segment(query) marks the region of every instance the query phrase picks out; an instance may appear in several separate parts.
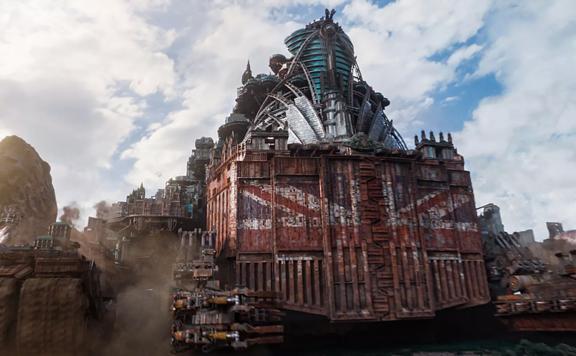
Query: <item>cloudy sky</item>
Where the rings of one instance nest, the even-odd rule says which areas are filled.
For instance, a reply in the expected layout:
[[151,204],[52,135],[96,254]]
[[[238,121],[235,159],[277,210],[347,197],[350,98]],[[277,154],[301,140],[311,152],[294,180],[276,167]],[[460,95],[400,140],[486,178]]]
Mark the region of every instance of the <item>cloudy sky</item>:
[[544,221],[563,221],[566,227],[576,228],[576,7],[574,0],[508,1],[473,0],[327,1],[301,0],[192,1],[188,0],[60,0],[46,1],[6,0],[0,2],[0,137],[15,133],[31,143],[50,164],[60,208],[75,200],[87,215],[97,200],[122,200],[133,187],[143,181],[150,194],[171,176],[182,174],[196,137],[215,136],[217,127],[231,111],[242,71],[249,58],[254,72],[269,72],[267,61],[272,53],[287,53],[282,40],[294,30],[323,15],[325,6],[338,10],[335,18],[352,38],[364,78],[393,102],[387,112],[409,144],[419,130],[451,131],[472,175],[478,206],[492,201],[501,206],[508,231],[534,228],[540,239],[546,237]]

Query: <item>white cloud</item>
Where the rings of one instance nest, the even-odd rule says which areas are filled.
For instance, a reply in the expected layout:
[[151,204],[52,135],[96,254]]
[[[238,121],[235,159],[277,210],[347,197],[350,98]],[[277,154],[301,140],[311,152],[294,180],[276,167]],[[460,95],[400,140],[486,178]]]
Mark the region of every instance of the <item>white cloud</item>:
[[576,228],[576,186],[573,181],[576,176],[576,151],[574,144],[576,137],[576,104],[573,99],[576,95],[576,72],[573,67],[576,62],[576,9],[573,2],[569,1],[546,1],[523,3],[521,7],[511,3],[500,3],[487,29],[488,43],[480,62],[479,74],[494,73],[504,87],[501,95],[483,100],[456,140],[460,150],[467,160],[469,168],[473,174],[478,205],[492,201],[500,205],[507,230],[521,230],[534,227],[540,239],[547,237],[544,221],[564,221],[568,227]]
[[459,97],[457,96],[451,96],[444,98],[443,103],[447,103],[452,102],[459,100]]
[[[154,123],[148,127],[147,135],[123,152],[122,157],[135,159],[133,169],[127,176],[128,181],[135,185],[142,180],[146,186],[159,187],[171,176],[184,174],[185,163],[196,138],[203,136],[216,137],[217,130],[233,107],[237,87],[241,85],[240,79],[247,60],[251,60],[252,71],[269,73],[268,60],[273,53],[286,52],[283,46],[283,39],[290,33],[302,25],[291,21],[280,22],[269,16],[270,7],[263,6],[260,2],[245,2],[241,4],[230,2],[222,2],[215,6],[205,10],[200,28],[204,36],[196,36],[180,49],[177,65],[183,78],[182,109],[170,113],[161,125]],[[189,38],[187,34],[191,31],[197,32],[196,23],[194,28],[180,29],[181,35]]]
[[119,145],[131,133],[146,107],[144,96],[157,92],[172,96],[175,79],[172,60],[162,51],[173,42],[174,33],[152,26],[136,13],[145,9],[142,2],[135,9],[132,2],[116,1],[91,2],[87,1],[18,1],[0,3],[0,52],[2,56],[0,63],[0,134],[8,132],[19,135],[31,143],[52,166],[52,175],[60,207],[75,199],[89,206],[111,191],[103,178]]
[[480,45],[472,44],[456,49],[446,61],[433,60],[435,55],[451,51],[472,38],[480,29],[490,6],[490,1],[462,1],[458,0],[435,2],[420,0],[397,1],[381,7],[365,0],[349,3],[344,9],[345,21],[349,22],[348,32],[354,43],[360,67],[363,75],[372,86],[391,100],[389,115],[404,133],[410,134],[421,123],[409,121],[429,106],[432,94],[436,91],[457,79],[456,72],[458,65],[481,50]]
[[456,67],[464,61],[471,59],[476,54],[481,51],[482,47],[476,44],[471,45],[460,48],[452,53],[448,59],[447,64],[452,67]]
[[[135,159],[134,169],[127,176],[132,185],[142,181],[149,186],[159,186],[169,177],[183,172],[185,160],[195,139],[202,135],[215,136],[217,127],[222,123],[234,104],[235,89],[240,83],[240,77],[246,60],[250,58],[254,72],[268,72],[267,61],[272,54],[286,52],[283,41],[286,36],[304,24],[271,15],[293,4],[316,4],[315,0],[288,2],[270,1],[263,3],[259,1],[230,2],[220,1],[217,5],[205,10],[201,22],[193,32],[204,34],[194,37],[182,48],[177,64],[187,89],[183,94],[183,109],[171,113],[160,127],[156,122],[150,126],[146,136],[123,153],[123,157]],[[482,19],[488,7],[486,1],[451,1],[431,7],[428,1],[399,2],[381,8],[362,0],[347,4],[337,19],[343,25],[355,44],[360,66],[365,77],[372,86],[392,99],[390,116],[400,128],[406,128],[416,115],[433,104],[430,92],[454,79],[458,64],[478,51],[480,47],[476,45],[467,46],[449,63],[436,62],[428,58],[438,52],[467,40],[476,33],[482,24]],[[180,36],[188,37],[189,30],[180,29]],[[316,17],[324,15],[321,10]]]
[[[380,6],[368,1],[266,0],[195,2],[173,0],[31,1],[0,2],[0,135],[17,134],[28,140],[53,167],[52,172],[61,207],[74,199],[86,209],[101,199],[122,199],[132,185],[144,182],[148,189],[160,187],[168,177],[184,173],[186,160],[197,137],[216,135],[216,130],[231,110],[246,60],[250,59],[254,72],[268,72],[268,57],[275,53],[286,53],[282,39],[309,20],[309,15],[323,16],[322,8],[344,4],[343,10],[335,16],[352,39],[364,78],[393,102],[387,114],[408,137],[428,124],[414,121],[434,105],[433,96],[452,83],[493,73],[503,86],[503,95],[483,100],[462,132],[455,139],[473,174],[478,203],[493,201],[501,205],[506,224],[512,230],[543,226],[544,220],[564,220],[575,227],[574,181],[576,157],[571,143],[576,136],[574,98],[575,72],[574,7],[570,1],[515,3],[451,0],[440,1],[404,0]],[[459,73],[465,62],[480,57],[478,73]],[[476,43],[475,35],[483,28],[483,43]]]

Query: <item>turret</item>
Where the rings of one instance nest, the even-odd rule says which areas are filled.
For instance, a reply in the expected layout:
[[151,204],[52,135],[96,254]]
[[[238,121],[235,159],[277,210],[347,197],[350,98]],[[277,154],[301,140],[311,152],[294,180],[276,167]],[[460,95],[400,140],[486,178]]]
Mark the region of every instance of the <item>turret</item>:
[[556,222],[547,222],[546,224],[549,234],[549,238],[551,238],[551,239],[560,234],[564,231],[562,223]]
[[249,79],[253,79],[253,77],[252,72],[250,66],[250,61],[248,61],[247,64],[246,68],[242,76],[241,80],[243,85],[247,83]]
[[421,138],[419,141],[417,136],[415,136],[415,143],[416,149],[422,153],[424,158],[431,159],[452,160],[458,155],[452,143],[452,138],[449,132],[447,136],[449,141],[445,141],[443,132],[439,132],[439,141],[436,140],[434,132],[430,131],[428,137],[426,137],[426,133],[423,129],[421,132]]

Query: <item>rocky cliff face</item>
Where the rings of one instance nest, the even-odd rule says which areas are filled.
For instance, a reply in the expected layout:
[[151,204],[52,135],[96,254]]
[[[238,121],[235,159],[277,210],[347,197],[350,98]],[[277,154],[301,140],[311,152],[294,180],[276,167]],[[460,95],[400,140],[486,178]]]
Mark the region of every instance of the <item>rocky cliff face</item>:
[[4,228],[5,235],[3,243],[8,244],[31,243],[37,235],[46,234],[49,224],[55,221],[57,214],[57,205],[51,177],[49,164],[42,160],[33,147],[17,136],[9,136],[0,141],[0,217],[5,217],[4,222],[0,221],[0,231]]

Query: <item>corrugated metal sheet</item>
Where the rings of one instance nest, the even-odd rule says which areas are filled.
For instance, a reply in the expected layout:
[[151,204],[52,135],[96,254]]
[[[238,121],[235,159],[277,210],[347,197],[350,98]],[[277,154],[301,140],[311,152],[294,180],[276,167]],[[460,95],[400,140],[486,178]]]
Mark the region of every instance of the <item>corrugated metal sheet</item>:
[[[235,257],[235,283],[259,290],[272,290],[280,292],[286,309],[325,315],[334,321],[365,320],[390,320],[433,317],[437,310],[458,306],[462,307],[484,304],[489,297],[469,175],[458,162],[439,165],[437,160],[420,160],[415,157],[378,157],[370,155],[329,155],[309,152],[305,153],[254,155],[246,154],[243,160],[219,167],[220,178],[209,181],[209,226],[226,233],[223,243],[227,248],[227,256]],[[227,190],[235,197],[227,203],[228,211],[237,213],[234,222],[224,213],[218,199]],[[237,178],[231,179],[230,167],[237,163]],[[225,229],[235,225],[235,231]],[[249,157],[259,157],[254,162]]]

